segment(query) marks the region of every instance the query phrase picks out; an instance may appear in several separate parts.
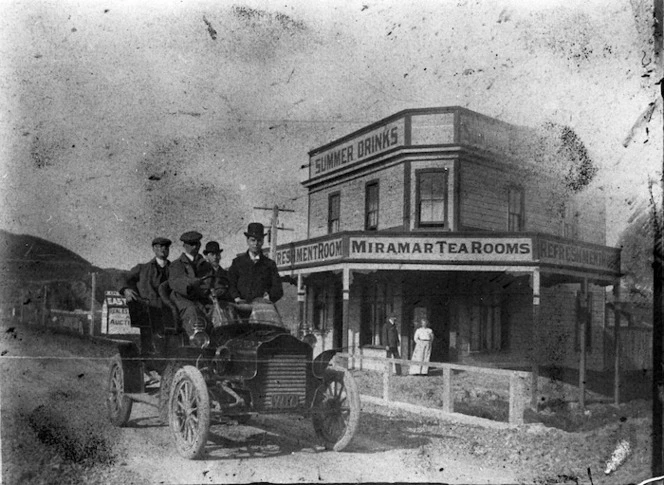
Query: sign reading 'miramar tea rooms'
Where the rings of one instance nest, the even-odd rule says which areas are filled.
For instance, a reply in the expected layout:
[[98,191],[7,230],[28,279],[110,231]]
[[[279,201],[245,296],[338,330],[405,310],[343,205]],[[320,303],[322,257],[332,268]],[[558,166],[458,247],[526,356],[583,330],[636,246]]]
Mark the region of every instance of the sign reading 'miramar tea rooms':
[[335,237],[322,238],[314,242],[302,242],[279,248],[274,257],[279,269],[294,268],[345,262],[407,263],[478,264],[526,264],[530,266],[534,263],[605,272],[618,272],[620,267],[620,250],[586,243],[579,243],[546,235],[514,236],[492,236],[447,235],[443,237],[425,236],[341,234]]
[[424,261],[438,261],[445,260],[452,261],[487,262],[519,262],[532,261],[533,255],[532,238],[423,238],[387,237],[383,238],[351,237],[349,247],[349,259],[366,259],[387,261],[391,260]]

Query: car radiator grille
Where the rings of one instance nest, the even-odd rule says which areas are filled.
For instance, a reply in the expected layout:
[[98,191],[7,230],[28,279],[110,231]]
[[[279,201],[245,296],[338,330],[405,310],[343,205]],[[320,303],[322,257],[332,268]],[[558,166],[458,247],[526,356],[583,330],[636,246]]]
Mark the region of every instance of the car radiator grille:
[[307,372],[306,357],[302,355],[276,355],[269,358],[264,364],[264,379],[260,398],[263,409],[286,409],[304,405],[306,398],[306,382]]

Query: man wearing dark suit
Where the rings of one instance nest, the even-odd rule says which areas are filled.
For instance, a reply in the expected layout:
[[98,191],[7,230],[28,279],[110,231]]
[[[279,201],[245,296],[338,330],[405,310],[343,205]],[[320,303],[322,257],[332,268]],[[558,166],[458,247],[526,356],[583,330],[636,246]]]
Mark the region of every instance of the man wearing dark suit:
[[171,297],[180,314],[183,327],[190,337],[198,330],[210,330],[210,321],[207,315],[206,306],[210,303],[209,294],[209,285],[211,266],[199,252],[202,235],[194,230],[183,234],[180,238],[183,244],[184,251],[179,258],[172,263],[169,272],[169,283],[172,293]]
[[229,284],[229,279],[228,272],[221,267],[220,262],[222,249],[220,247],[219,243],[215,241],[209,241],[206,245],[203,254],[210,266],[212,279],[211,277],[210,287],[214,290],[216,298],[222,301],[232,301],[233,299],[228,292]]
[[[399,332],[396,323],[396,317],[393,315],[388,318],[388,322],[385,326],[383,343],[386,349],[386,357],[391,358],[400,359],[399,350],[400,341],[399,338]],[[396,375],[401,375],[401,365],[396,362],[393,366],[393,370]]]
[[235,302],[245,301],[250,302],[257,298],[263,298],[275,303],[284,295],[281,280],[275,262],[263,254],[262,249],[265,234],[263,225],[259,223],[250,223],[245,234],[248,246],[248,250],[234,259],[228,272],[230,283],[229,293]]
[[161,327],[163,304],[158,292],[158,286],[169,278],[169,263],[168,259],[171,240],[162,237],[158,237],[152,240],[152,247],[155,257],[149,262],[136,265],[124,275],[122,286],[118,291],[127,301],[131,311],[130,315],[134,321],[132,323],[141,329],[141,352],[146,353],[154,352],[153,332],[161,333]]

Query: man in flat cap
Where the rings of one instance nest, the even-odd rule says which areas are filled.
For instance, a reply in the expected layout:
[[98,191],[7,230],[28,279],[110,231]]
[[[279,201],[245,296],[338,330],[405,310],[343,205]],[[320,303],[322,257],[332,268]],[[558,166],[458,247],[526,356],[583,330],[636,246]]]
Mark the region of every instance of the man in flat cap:
[[234,259],[229,270],[230,287],[229,292],[235,302],[245,301],[250,302],[257,298],[263,298],[275,303],[283,296],[282,283],[275,262],[264,255],[262,249],[265,234],[264,227],[261,223],[252,222],[248,226],[248,230],[244,233],[247,241],[248,250]]
[[180,239],[183,244],[184,251],[180,257],[172,263],[169,273],[169,284],[172,291],[172,298],[179,311],[183,326],[188,335],[192,336],[197,329],[210,330],[210,323],[205,306],[210,303],[208,294],[211,266],[199,252],[201,245],[202,235],[195,231],[189,231],[181,235]]
[[[124,275],[123,281],[119,292],[127,300],[133,324],[140,327],[141,335],[141,352],[146,354],[153,353],[155,350],[152,338],[154,332],[162,332],[160,327],[162,319],[163,303],[158,292],[159,285],[168,279],[170,264],[168,260],[171,240],[163,237],[156,237],[152,242],[152,247],[155,257],[149,262],[136,265]],[[143,304],[138,301],[142,300]]]

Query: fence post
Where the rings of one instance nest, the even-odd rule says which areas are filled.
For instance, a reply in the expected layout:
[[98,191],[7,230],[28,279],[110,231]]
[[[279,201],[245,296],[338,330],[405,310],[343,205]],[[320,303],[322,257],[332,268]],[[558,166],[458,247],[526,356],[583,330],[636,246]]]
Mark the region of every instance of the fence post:
[[20,295],[20,323],[23,324],[25,323],[25,290],[21,288]]
[[89,335],[93,336],[95,328],[95,304],[96,282],[96,273],[92,271],[91,276],[91,294],[90,317],[90,324]]
[[383,380],[383,398],[386,402],[390,400],[390,391],[389,386],[390,388],[391,365],[390,359],[386,359],[385,364]]
[[42,305],[41,324],[42,326],[46,326],[47,304],[48,289],[47,285],[44,285],[42,293]]
[[452,369],[448,367],[443,367],[443,411],[450,413],[454,412],[454,396],[451,383],[452,377]]
[[618,407],[620,403],[621,367],[620,363],[621,359],[620,353],[621,351],[620,344],[620,325],[621,321],[620,306],[620,284],[614,284],[613,288],[614,298],[614,330],[613,334],[614,342],[614,405]]
[[511,424],[520,425],[524,423],[524,390],[525,386],[522,377],[515,373],[510,374],[509,387],[509,423]]

